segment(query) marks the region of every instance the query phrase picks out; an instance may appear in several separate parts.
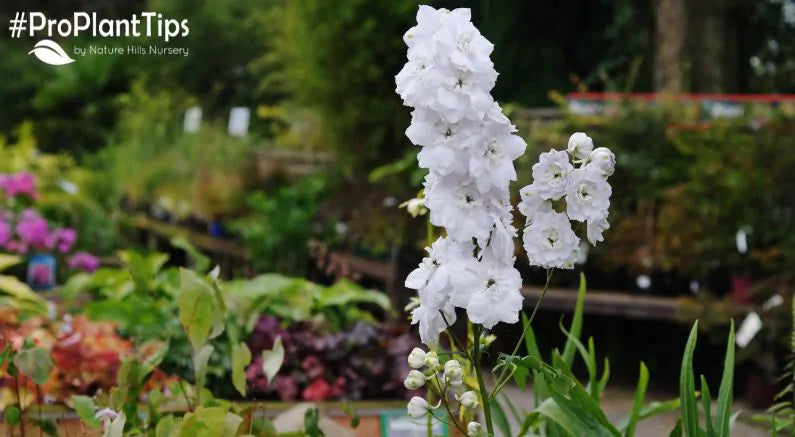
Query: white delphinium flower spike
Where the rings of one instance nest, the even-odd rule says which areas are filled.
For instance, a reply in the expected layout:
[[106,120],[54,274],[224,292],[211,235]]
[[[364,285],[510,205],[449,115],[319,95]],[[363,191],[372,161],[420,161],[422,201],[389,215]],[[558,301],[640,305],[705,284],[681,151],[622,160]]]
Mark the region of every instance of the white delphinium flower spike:
[[[418,290],[420,305],[412,310],[412,323],[418,324],[423,343],[435,343],[442,330],[455,321],[455,308],[465,308],[472,321],[482,320],[488,328],[500,321],[514,323],[521,308],[521,279],[514,267],[514,239],[517,233],[512,224],[509,183],[517,178],[513,162],[524,153],[526,145],[490,94],[498,75],[490,58],[494,47],[471,22],[471,12],[467,9],[447,10],[421,6],[417,14],[417,24],[404,34],[408,61],[396,77],[396,90],[406,105],[413,108],[411,125],[406,130],[407,137],[421,149],[418,155],[419,167],[429,169],[424,182],[424,197],[431,224],[444,228],[446,236],[435,243],[422,263],[406,280],[406,287]],[[565,190],[565,180],[561,186],[561,196]]]

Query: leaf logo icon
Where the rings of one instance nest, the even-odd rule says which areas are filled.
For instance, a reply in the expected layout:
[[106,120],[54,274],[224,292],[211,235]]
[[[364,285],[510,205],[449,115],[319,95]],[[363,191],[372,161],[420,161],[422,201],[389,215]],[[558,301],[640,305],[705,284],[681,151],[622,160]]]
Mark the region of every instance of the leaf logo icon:
[[55,42],[49,39],[45,39],[38,42],[28,54],[32,53],[42,62],[52,65],[63,65],[75,62],[75,60],[70,58],[62,48]]

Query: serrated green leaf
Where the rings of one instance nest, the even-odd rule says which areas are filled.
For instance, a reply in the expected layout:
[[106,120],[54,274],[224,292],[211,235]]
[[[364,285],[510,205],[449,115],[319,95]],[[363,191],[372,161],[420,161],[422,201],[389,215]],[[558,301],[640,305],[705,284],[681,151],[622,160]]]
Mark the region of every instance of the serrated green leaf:
[[231,356],[232,380],[234,386],[242,396],[246,396],[246,368],[251,362],[252,357],[249,349],[245,343],[242,342],[234,346]]

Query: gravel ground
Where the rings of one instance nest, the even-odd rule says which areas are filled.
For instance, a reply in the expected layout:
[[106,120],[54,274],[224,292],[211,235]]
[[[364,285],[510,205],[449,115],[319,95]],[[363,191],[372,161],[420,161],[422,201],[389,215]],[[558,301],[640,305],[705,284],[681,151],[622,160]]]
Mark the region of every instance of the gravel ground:
[[[608,388],[602,400],[602,406],[610,421],[614,423],[620,420],[629,412],[634,401],[634,389]],[[640,422],[637,427],[636,435],[640,437],[647,437],[668,436],[675,423],[680,412],[677,411],[659,415]],[[747,423],[747,419],[752,413],[743,413],[733,427],[732,436],[745,437],[761,437],[771,435],[768,431]],[[519,411],[532,409],[533,404],[533,395],[530,389],[523,392],[515,387],[506,387],[503,392],[509,397]],[[647,393],[645,402],[668,400],[676,396],[656,393]],[[749,411],[744,409],[742,401],[734,401],[735,411]]]

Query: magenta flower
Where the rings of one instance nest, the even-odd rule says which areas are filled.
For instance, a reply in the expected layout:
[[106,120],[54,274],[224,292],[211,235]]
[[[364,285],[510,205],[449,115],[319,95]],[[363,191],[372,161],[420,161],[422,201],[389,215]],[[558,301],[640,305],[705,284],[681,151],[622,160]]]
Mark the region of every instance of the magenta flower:
[[32,198],[36,198],[36,188],[35,177],[32,173],[28,172],[20,172],[13,176],[12,177],[13,184],[14,188],[14,195],[24,194]]
[[33,281],[37,284],[48,284],[51,280],[51,271],[49,267],[45,264],[40,264],[33,266],[32,275]]
[[49,237],[47,246],[50,248],[57,248],[59,252],[64,253],[69,252],[76,241],[76,233],[74,229],[68,228],[62,228],[54,231]]
[[21,172],[16,174],[0,174],[0,190],[4,190],[8,197],[13,197],[19,195],[26,195],[32,198],[36,198],[36,185],[35,176],[29,172]]
[[12,236],[12,229],[10,225],[4,221],[0,220],[0,247],[4,247],[8,243]]
[[99,259],[95,256],[91,254],[84,252],[77,252],[72,256],[68,262],[68,267],[73,270],[81,270],[90,273],[94,272],[98,268],[100,264]]
[[26,254],[28,251],[28,246],[26,243],[19,241],[9,241],[6,245],[6,249],[10,252],[21,254]]
[[21,213],[19,222],[17,223],[16,230],[17,234],[22,242],[37,249],[43,249],[47,247],[50,238],[50,234],[48,222],[37,214],[33,209],[26,209]]

